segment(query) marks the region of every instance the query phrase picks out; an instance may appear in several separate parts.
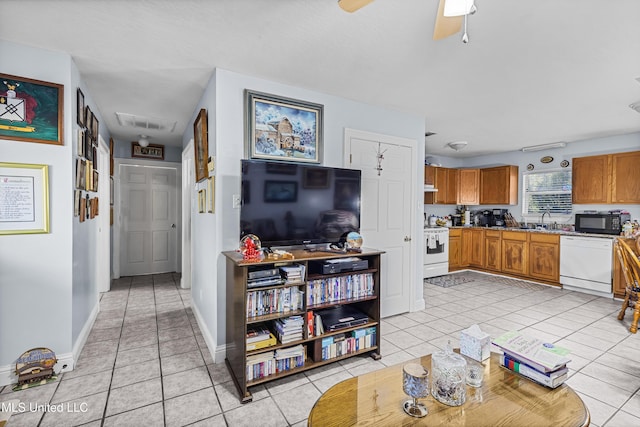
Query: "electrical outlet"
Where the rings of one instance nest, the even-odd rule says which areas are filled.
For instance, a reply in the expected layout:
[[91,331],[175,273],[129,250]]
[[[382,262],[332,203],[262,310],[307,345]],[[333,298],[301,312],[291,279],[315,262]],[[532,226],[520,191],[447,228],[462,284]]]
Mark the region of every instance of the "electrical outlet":
[[233,197],[233,208],[235,209],[239,209],[241,205],[241,200],[240,195],[236,194],[234,194]]

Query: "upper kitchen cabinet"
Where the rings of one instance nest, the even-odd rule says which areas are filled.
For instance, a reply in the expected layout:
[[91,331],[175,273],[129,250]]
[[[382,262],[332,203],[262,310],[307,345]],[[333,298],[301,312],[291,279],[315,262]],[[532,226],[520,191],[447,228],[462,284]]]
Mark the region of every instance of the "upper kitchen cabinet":
[[480,169],[480,204],[502,205],[506,204],[511,205],[516,205],[518,201],[518,167],[512,165]]
[[595,204],[610,203],[611,199],[611,193],[609,184],[610,180],[609,172],[610,166],[610,156],[606,155],[573,158],[572,171],[572,202],[575,204]]
[[635,152],[621,153],[611,155],[611,171],[612,203],[631,203],[635,204],[640,203],[640,151]]
[[432,184],[437,191],[438,192],[425,192],[424,201],[425,204],[457,204],[458,184],[458,170],[454,169],[439,167],[425,166],[425,184]]
[[640,203],[640,155],[640,151],[574,158],[573,157],[572,175],[572,199],[574,204],[601,204]]
[[458,179],[458,204],[463,205],[479,205],[480,201],[479,191],[480,175],[480,169],[460,169]]

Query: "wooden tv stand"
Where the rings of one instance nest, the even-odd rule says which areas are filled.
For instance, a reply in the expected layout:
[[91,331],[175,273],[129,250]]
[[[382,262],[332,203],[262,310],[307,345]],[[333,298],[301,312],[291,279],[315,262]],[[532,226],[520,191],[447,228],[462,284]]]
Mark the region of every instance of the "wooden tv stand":
[[[379,359],[380,327],[380,255],[384,252],[372,249],[364,249],[359,253],[338,253],[300,250],[290,250],[295,259],[248,262],[243,260],[239,252],[235,251],[222,252],[226,259],[226,363],[240,395],[240,400],[244,403],[252,401],[250,387],[322,366],[357,355],[368,354],[375,359]],[[303,339],[283,344],[278,340],[276,344],[269,347],[247,351],[246,335],[248,328],[259,324],[271,327],[273,321],[297,315],[304,318]],[[316,311],[342,305],[350,305],[369,317],[366,324],[313,335],[309,328],[309,313],[315,315]],[[247,358],[270,357],[272,352],[299,346],[304,348],[306,355],[303,366],[297,367],[262,376],[259,368],[247,371]],[[253,312],[256,298],[288,290],[295,288],[304,293],[300,309],[288,311],[273,311],[273,306],[267,308],[268,314]],[[286,283],[248,288],[250,272],[273,269],[300,264],[304,270],[304,278]],[[336,260],[353,257],[368,261],[368,268],[355,271],[347,271],[331,274],[322,274],[322,265],[329,260]],[[337,292],[322,292],[327,287]]]

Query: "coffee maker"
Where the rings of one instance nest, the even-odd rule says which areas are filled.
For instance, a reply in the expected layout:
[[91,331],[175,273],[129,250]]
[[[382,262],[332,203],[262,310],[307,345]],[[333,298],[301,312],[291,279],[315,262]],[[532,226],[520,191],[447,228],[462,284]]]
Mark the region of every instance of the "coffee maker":
[[476,226],[486,227],[491,226],[491,222],[492,218],[491,211],[487,210],[480,210],[482,211],[477,211],[475,215],[475,221],[474,221]]
[[505,215],[508,211],[508,209],[492,209],[489,222],[490,226],[503,227],[505,226]]

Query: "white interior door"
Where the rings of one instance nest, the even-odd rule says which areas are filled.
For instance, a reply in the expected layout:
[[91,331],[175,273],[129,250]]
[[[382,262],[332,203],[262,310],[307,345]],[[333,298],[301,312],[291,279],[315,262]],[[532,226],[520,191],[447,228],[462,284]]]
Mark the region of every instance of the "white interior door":
[[97,216],[98,226],[96,266],[96,283],[98,292],[108,292],[110,288],[111,269],[110,242],[110,156],[109,150],[104,141],[100,136],[98,147],[98,173],[100,178],[98,188],[98,207],[99,215]]
[[191,288],[191,251],[192,241],[191,237],[192,225],[191,217],[193,210],[193,202],[195,201],[194,188],[195,177],[194,168],[194,144],[192,139],[187,145],[183,151],[182,156],[182,237],[181,288]]
[[176,271],[177,209],[176,169],[158,167],[122,164],[120,168],[121,220],[120,265],[122,275],[140,275]]
[[387,252],[381,256],[381,316],[385,317],[409,311],[411,306],[411,289],[413,280],[411,230],[412,204],[412,159],[414,150],[405,139],[354,131],[347,129],[345,133],[345,148],[348,154],[348,167],[362,170],[361,231],[365,246],[383,250]]

